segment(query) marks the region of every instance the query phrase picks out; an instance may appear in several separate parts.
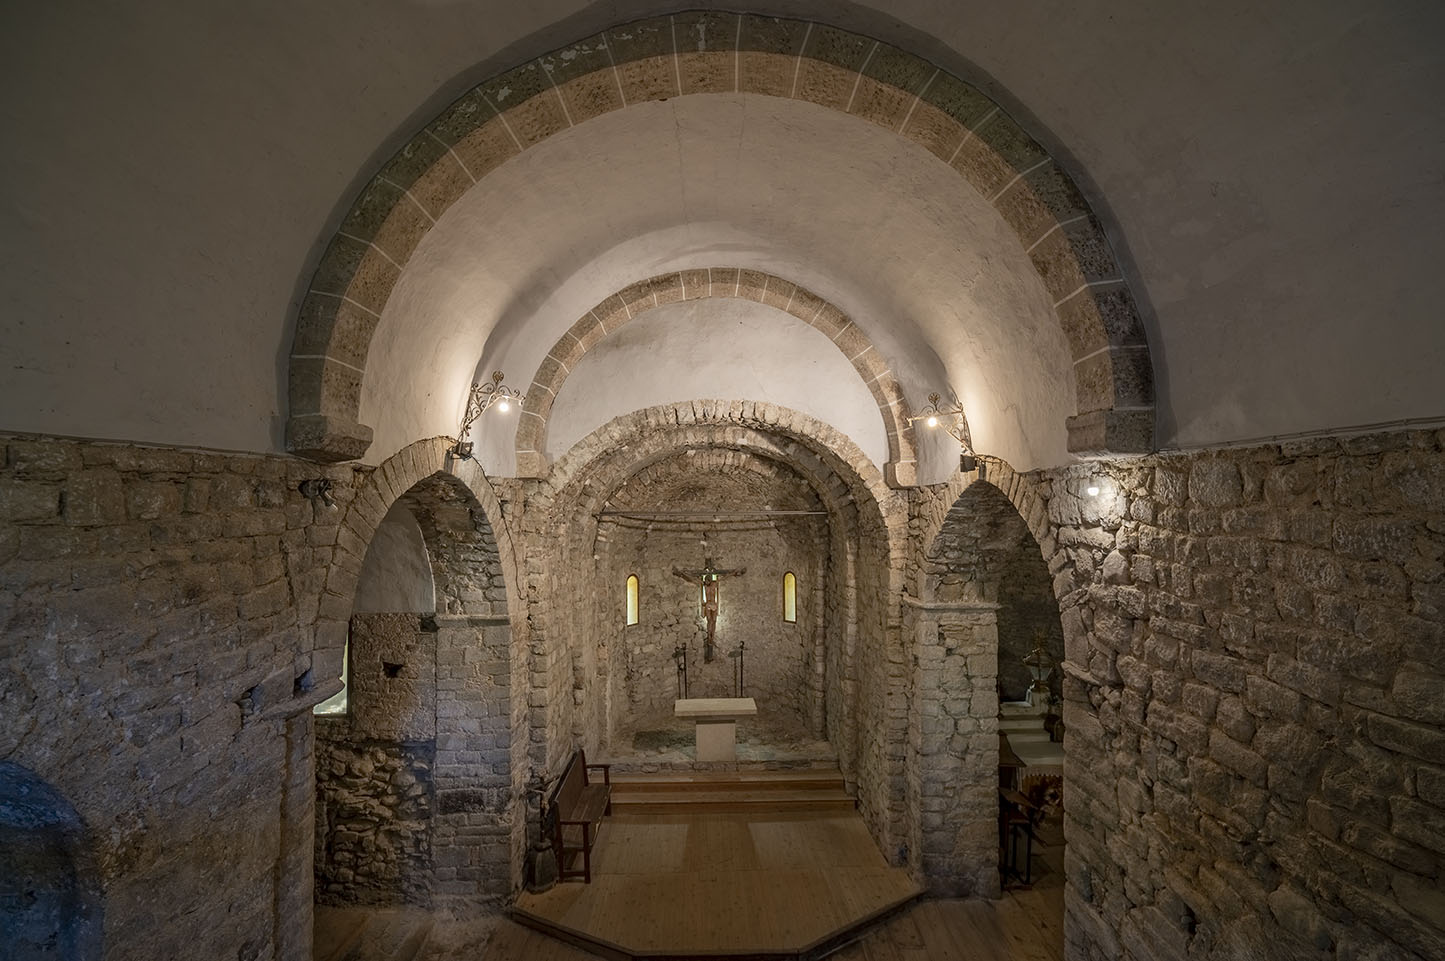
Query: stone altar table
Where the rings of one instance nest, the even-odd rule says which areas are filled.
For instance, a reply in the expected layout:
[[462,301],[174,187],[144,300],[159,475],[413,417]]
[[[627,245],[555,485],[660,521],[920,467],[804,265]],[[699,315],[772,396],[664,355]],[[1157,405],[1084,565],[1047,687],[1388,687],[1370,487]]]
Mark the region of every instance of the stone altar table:
[[738,718],[757,715],[757,707],[754,698],[692,698],[675,700],[674,716],[694,719],[696,723],[696,761],[736,761],[736,722]]

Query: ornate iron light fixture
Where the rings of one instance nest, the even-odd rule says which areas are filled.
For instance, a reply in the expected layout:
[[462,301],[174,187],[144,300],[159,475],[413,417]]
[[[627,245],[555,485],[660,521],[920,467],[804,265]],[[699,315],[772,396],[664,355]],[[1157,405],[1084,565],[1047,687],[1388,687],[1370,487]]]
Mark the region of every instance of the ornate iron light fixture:
[[946,406],[942,404],[941,395],[937,392],[929,393],[928,402],[918,415],[911,418],[912,422],[923,421],[926,428],[933,429],[941,427],[961,445],[960,470],[966,473],[977,469],[978,465],[976,455],[972,450],[966,429],[963,408],[956,398]]
[[451,455],[470,459],[475,445],[467,439],[472,425],[480,416],[493,407],[505,414],[514,405],[520,409],[523,405],[523,397],[521,393],[503,384],[504,374],[499,370],[492,373],[490,381],[472,384],[470,388],[465,413],[459,429],[457,442],[448,450]]

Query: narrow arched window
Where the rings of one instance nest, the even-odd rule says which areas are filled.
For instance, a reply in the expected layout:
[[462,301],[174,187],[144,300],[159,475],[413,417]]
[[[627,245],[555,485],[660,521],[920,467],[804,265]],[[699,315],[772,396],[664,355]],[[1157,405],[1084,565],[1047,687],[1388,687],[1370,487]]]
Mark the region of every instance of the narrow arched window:
[[637,625],[639,621],[639,578],[636,574],[627,576],[626,585],[626,626]]
[[786,572],[783,578],[783,620],[790,623],[796,622],[796,576],[791,572]]

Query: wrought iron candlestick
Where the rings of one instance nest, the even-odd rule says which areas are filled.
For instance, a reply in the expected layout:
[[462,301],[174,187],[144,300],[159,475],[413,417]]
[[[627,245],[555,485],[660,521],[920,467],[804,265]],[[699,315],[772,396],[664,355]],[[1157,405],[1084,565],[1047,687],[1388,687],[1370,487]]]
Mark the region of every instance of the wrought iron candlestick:
[[677,667],[677,680],[679,697],[685,700],[688,696],[687,653],[686,646],[681,644],[675,647],[673,654]]

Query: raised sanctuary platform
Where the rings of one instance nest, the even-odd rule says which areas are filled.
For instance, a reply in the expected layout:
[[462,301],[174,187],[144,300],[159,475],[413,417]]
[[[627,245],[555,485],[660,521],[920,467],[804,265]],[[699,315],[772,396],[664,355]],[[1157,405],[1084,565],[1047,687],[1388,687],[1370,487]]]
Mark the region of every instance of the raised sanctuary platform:
[[[903,869],[888,866],[834,771],[827,783],[814,772],[763,772],[681,775],[671,779],[649,776],[626,779],[617,788],[624,801],[604,823],[593,858],[592,884],[559,884],[542,894],[523,893],[512,910],[513,919],[606,958],[714,958],[797,959],[818,957],[855,937],[858,931],[923,894]],[[771,792],[786,803],[748,803],[747,796]],[[622,813],[628,810],[682,810],[690,813]]]

